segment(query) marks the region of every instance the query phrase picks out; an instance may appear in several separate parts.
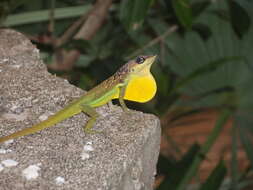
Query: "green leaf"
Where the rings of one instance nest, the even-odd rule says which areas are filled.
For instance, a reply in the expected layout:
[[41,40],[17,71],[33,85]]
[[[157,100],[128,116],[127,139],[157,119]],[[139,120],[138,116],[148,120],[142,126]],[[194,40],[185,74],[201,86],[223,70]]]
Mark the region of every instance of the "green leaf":
[[210,1],[208,0],[201,0],[203,1],[199,1],[192,4],[192,11],[193,17],[197,17],[198,16],[203,12],[207,9],[206,8],[210,5]]
[[[50,10],[41,10],[37,11],[34,11],[25,13],[21,13],[17,14],[9,15],[3,24],[5,26],[11,26],[18,25],[35,23],[39,22],[48,21],[50,13],[49,15]],[[68,18],[77,17],[83,14],[89,10],[91,6],[87,5],[83,5],[85,6],[80,6],[61,8],[56,8],[55,11],[55,19],[59,19]]]
[[208,91],[204,93],[197,95],[189,99],[180,99],[173,105],[176,105],[180,107],[190,107],[194,109],[199,109],[209,107],[207,108],[215,107],[219,107],[220,105],[233,107],[237,102],[233,100],[233,98],[235,95],[235,90],[234,88],[229,86],[225,86],[225,87],[220,88],[212,90],[213,91]]
[[211,72],[213,72],[221,66],[227,63],[234,63],[231,61],[242,60],[243,60],[243,57],[236,56],[234,57],[225,57],[218,60],[210,63],[199,68],[195,70],[187,76],[182,79],[177,83],[175,88],[173,90],[175,91],[181,88],[197,78]]
[[132,11],[134,7],[134,2],[136,1],[132,0],[122,0],[120,6],[120,19],[121,21],[127,29],[129,29],[132,21]]
[[226,175],[227,171],[225,164],[223,160],[220,160],[219,162],[208,178],[205,182],[206,183],[202,184],[199,190],[219,190],[222,183]]
[[148,23],[150,26],[155,32],[157,36],[159,36],[163,34],[165,32],[170,28],[170,25],[168,23],[161,19],[157,18],[150,18],[146,21],[148,21]]
[[238,160],[237,155],[239,150],[238,149],[238,131],[234,121],[232,128],[231,149],[231,182],[231,189],[238,189],[239,181],[240,172],[239,171]]
[[[238,109],[249,112],[252,112],[253,110],[253,90],[252,85],[253,77],[251,76],[250,78],[236,87],[237,97],[238,105]],[[250,118],[246,119],[249,120],[249,119]]]
[[191,29],[193,21],[192,10],[191,11],[191,6],[189,2],[189,0],[172,0],[172,2],[173,8],[176,14],[179,21],[182,25],[183,26],[188,29]]
[[248,32],[250,25],[250,18],[246,11],[234,0],[230,0],[232,1],[228,1],[228,3],[230,7],[230,15],[232,26],[235,31],[240,38],[242,38],[243,35]]
[[196,143],[192,145],[187,152],[187,153],[184,154],[182,158],[178,163],[179,168],[177,169],[181,168],[180,171],[180,173],[183,173],[187,171],[187,170],[191,165],[194,158],[197,154],[199,152],[200,148],[199,144],[196,144]]
[[163,71],[160,67],[156,67],[156,69],[154,69],[154,73],[153,71],[157,84],[157,88],[159,95],[166,97],[167,97],[167,95],[171,86],[171,80],[169,75],[168,77],[168,73]]
[[32,0],[22,0],[14,1],[16,0],[12,0],[10,1],[10,5],[11,11],[12,11],[19,7],[19,6],[23,6],[22,5],[30,3],[31,2],[28,2]]
[[220,19],[227,22],[230,20],[230,16],[228,11],[223,9],[216,9],[218,10],[213,10],[212,13]]
[[120,19],[128,31],[134,31],[140,28],[146,16],[148,10],[151,4],[152,4],[154,0],[124,0],[121,2],[120,11]]
[[[245,81],[252,75],[249,65],[253,64],[253,55],[251,51],[253,42],[253,38],[250,32],[252,29],[244,36],[243,40],[240,40],[232,28],[230,22],[222,20],[212,13],[215,10],[223,10],[229,12],[226,8],[226,2],[222,1],[216,1],[208,6],[206,11],[199,15],[194,22],[199,24],[203,24],[207,26],[210,32],[207,31],[207,36],[200,35],[196,32],[190,31],[185,32],[183,38],[181,35],[174,33],[165,39],[165,43],[170,51],[169,50],[169,55],[166,60],[166,64],[168,64],[173,72],[177,75],[179,80],[186,80],[182,82],[178,81],[180,84],[186,83],[180,87],[180,92],[193,97],[210,91],[228,86],[235,88],[241,85]],[[240,57],[243,59],[232,59],[226,62],[230,64],[222,64],[214,70],[204,70],[195,80],[193,73],[198,74],[198,69],[202,67],[205,68],[205,65],[212,64],[217,61],[218,62],[222,60],[226,63],[225,59],[229,57]],[[213,97],[211,102],[221,102],[222,97],[216,95],[216,101]],[[192,74],[192,78],[188,77]],[[242,63],[248,63],[246,64],[240,64]]]
[[208,39],[210,36],[211,38],[212,32],[209,27],[205,24],[199,23],[197,23],[193,25],[192,29],[197,32],[198,32],[199,35],[204,39]]

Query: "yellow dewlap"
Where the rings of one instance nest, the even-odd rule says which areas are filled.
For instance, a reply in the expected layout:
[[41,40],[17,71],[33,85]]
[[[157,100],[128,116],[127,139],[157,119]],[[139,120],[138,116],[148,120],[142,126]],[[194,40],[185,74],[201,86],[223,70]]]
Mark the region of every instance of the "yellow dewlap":
[[[150,75],[152,74],[140,77],[134,77],[130,80],[126,89],[124,99],[137,102],[142,102],[140,103],[146,102],[152,99],[154,96],[156,92],[157,88],[156,83],[152,75]],[[114,98],[118,98],[118,96]]]

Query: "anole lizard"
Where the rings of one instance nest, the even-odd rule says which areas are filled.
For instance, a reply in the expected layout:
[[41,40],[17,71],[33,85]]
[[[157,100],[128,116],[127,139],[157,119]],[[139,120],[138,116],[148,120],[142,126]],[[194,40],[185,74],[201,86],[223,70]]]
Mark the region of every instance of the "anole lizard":
[[103,105],[113,99],[119,99],[120,104],[123,110],[127,111],[128,109],[125,104],[124,99],[128,100],[142,103],[151,100],[154,96],[157,90],[156,83],[150,71],[151,65],[155,60],[156,56],[138,56],[135,60],[131,60],[119,69],[115,74],[92,89],[78,99],[74,101],[55,114],[51,116],[47,119],[33,126],[0,138],[0,143],[8,140],[31,134],[35,133],[43,129],[48,128],[60,122],[81,112],[87,114],[90,118],[84,128],[84,132],[90,133],[94,132],[92,128],[96,120],[99,116],[95,109],[95,108]]

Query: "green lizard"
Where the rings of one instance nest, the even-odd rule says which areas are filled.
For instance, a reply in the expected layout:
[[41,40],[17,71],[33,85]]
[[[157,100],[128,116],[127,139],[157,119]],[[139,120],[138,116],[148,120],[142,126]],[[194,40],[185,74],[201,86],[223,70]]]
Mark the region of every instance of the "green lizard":
[[84,128],[84,132],[90,133],[94,132],[92,128],[96,120],[99,116],[95,109],[95,108],[103,105],[113,99],[119,99],[120,104],[123,110],[127,111],[128,109],[125,104],[124,99],[137,102],[146,102],[150,100],[154,97],[157,88],[156,83],[150,71],[151,66],[157,56],[138,56],[135,60],[131,60],[119,69],[116,73],[106,80],[89,91],[78,99],[74,101],[58,112],[47,119],[33,126],[19,131],[9,135],[0,138],[0,143],[8,140],[31,134],[35,133],[43,129],[48,128],[60,122],[81,112],[87,114],[90,118]]

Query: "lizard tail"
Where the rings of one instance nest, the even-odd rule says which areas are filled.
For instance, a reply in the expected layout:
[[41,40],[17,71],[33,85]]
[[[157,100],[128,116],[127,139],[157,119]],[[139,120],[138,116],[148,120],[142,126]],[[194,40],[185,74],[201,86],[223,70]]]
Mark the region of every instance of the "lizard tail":
[[51,127],[60,122],[80,112],[81,111],[74,111],[66,109],[66,110],[64,109],[51,116],[46,120],[39,123],[31,127],[27,128],[24,129],[6,136],[0,138],[0,143],[13,139],[31,134],[33,134],[46,128],[47,128]]

